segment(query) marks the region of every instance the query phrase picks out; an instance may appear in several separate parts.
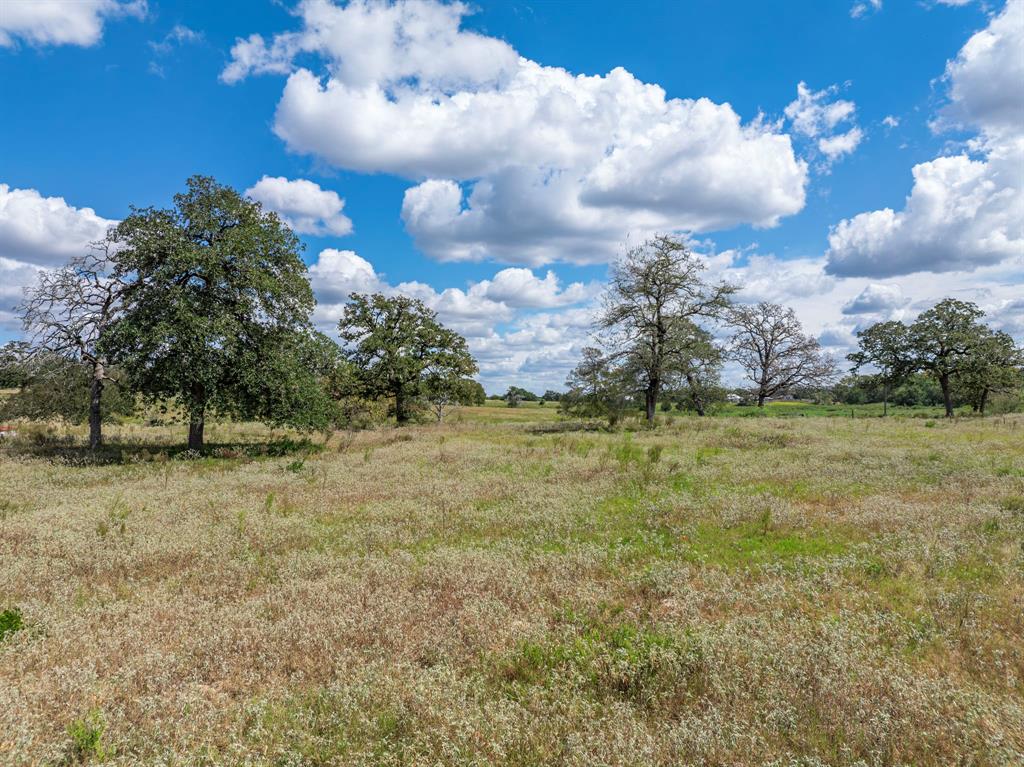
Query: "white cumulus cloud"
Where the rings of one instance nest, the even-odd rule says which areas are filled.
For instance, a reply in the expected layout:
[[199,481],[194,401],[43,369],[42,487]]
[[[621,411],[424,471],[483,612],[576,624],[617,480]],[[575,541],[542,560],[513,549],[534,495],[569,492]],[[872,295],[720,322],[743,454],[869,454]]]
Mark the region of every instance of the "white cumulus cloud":
[[102,38],[104,23],[109,19],[130,16],[141,18],[146,14],[147,6],[145,0],[133,0],[127,3],[116,0],[3,0],[0,4],[0,47],[14,47],[19,41],[35,46],[60,45],[93,46]]
[[537,277],[532,270],[524,268],[507,268],[497,272],[492,279],[478,283],[478,289],[488,298],[514,308],[548,308],[579,303],[596,295],[598,288],[577,282],[563,288],[555,272],[549,269],[543,279]]
[[498,271],[492,278],[468,284],[465,288],[451,287],[438,289],[420,282],[411,281],[393,284],[375,270],[372,264],[351,250],[325,249],[310,268],[310,278],[319,303],[313,319],[323,331],[332,334],[350,292],[379,292],[388,295],[400,294],[419,299],[439,314],[440,320],[465,336],[481,367],[481,379],[492,392],[501,389],[514,382],[527,383],[539,388],[561,388],[568,369],[572,367],[588,337],[592,315],[590,307],[601,287],[595,284],[572,283],[564,286],[552,270],[540,278],[529,269],[509,268]]
[[567,307],[590,300],[600,291],[600,285],[576,282],[563,286],[554,271],[549,270],[542,279],[526,268],[508,268],[498,271],[492,278],[470,283],[466,289],[448,288],[439,292],[430,286],[420,282],[403,282],[392,286],[367,260],[350,250],[324,249],[309,269],[311,281],[319,302],[326,307],[344,303],[351,292],[381,292],[386,294],[401,293],[420,299],[439,312],[462,318],[484,319],[490,317],[494,322],[511,315],[511,310]]
[[[772,226],[803,208],[808,167],[794,155],[790,137],[760,118],[744,122],[731,106],[704,99],[672,99],[659,85],[644,83],[620,67],[602,76],[578,75],[520,57],[507,43],[460,27],[468,6],[415,0],[388,3],[352,2],[342,8],[324,0],[308,0],[299,6],[303,28],[265,40],[257,35],[237,42],[221,79],[234,83],[250,74],[266,72],[289,75],[275,115],[274,130],[293,151],[312,154],[336,166],[357,171],[391,173],[420,182],[405,194],[403,220],[420,248],[437,259],[493,259],[532,266],[558,260],[597,262],[609,260],[628,236],[641,237],[654,231],[709,231],[744,224]],[[324,74],[294,63],[300,54],[316,54],[325,64]]]
[[914,184],[903,210],[883,209],[861,214],[839,223],[829,235],[829,272],[846,276],[890,276],[920,271],[941,272],[969,269],[1024,255],[1024,201],[1022,197],[1020,171],[1024,158],[1022,143],[1015,141],[1010,144],[991,147],[988,154],[980,159],[973,159],[967,155],[944,157],[916,165],[912,171]]
[[[784,113],[791,123],[794,132],[814,141],[814,148],[824,157],[823,169],[844,155],[853,153],[863,138],[863,132],[855,123],[856,104],[852,101],[834,98],[839,86],[834,85],[819,91],[814,91],[802,80],[797,87],[797,98],[785,107]],[[841,125],[845,130],[839,131]]]
[[71,257],[85,253],[91,243],[103,238],[108,228],[117,222],[103,218],[87,207],[77,208],[67,204],[62,197],[43,197],[37,190],[12,188],[7,184],[0,183],[0,257],[16,261],[50,267],[62,264]]
[[847,315],[870,314],[886,314],[903,307],[910,301],[904,297],[901,287],[897,284],[886,284],[870,283],[853,299],[843,305],[842,313]]
[[880,277],[922,272],[966,271],[1003,262],[1024,263],[1024,108],[1024,0],[1010,0],[985,29],[973,35],[946,69],[950,99],[945,118],[980,131],[963,152],[918,164],[912,170],[914,184],[902,210],[884,209],[862,213],[839,222],[829,235],[828,271],[835,275]]
[[380,292],[387,287],[385,282],[379,277],[371,264],[352,250],[325,249],[321,251],[316,262],[309,267],[310,279],[315,291],[318,302],[329,305],[333,304],[344,303],[351,292],[365,293]]
[[951,104],[946,111],[947,118],[968,125],[979,126],[990,135],[1012,134],[1019,137],[1024,131],[1024,0],[1009,0],[1002,12],[995,16],[987,27],[972,36],[946,67],[945,76],[949,83]]
[[22,300],[24,288],[35,283],[41,268],[33,265],[6,258],[0,256],[0,331],[17,331],[21,325],[20,318],[15,310],[18,303]]
[[352,232],[352,221],[342,212],[345,202],[336,192],[322,189],[317,183],[303,179],[290,180],[283,177],[273,177],[265,175],[253,186],[244,191],[244,195],[260,202],[266,208],[275,212],[297,233],[322,236],[327,234],[341,236]]

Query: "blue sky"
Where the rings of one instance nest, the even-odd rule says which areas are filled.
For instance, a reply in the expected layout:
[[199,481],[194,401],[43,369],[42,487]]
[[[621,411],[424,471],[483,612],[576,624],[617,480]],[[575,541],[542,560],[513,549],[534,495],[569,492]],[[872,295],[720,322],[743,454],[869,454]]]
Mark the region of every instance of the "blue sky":
[[7,310],[39,268],[53,268],[133,205],[166,205],[191,173],[204,173],[251,193],[298,224],[320,303],[316,321],[329,329],[347,289],[398,291],[420,296],[470,339],[489,391],[514,384],[557,389],[588,336],[589,310],[615,253],[655,231],[685,232],[708,261],[710,273],[745,282],[744,300],[772,300],[795,306],[806,326],[837,354],[845,353],[857,328],[882,318],[908,318],[947,293],[978,301],[996,324],[1024,337],[1024,191],[1024,4],[962,0],[791,2],[482,2],[469,6],[436,3],[222,2],[4,2],[0,20],[0,339],[17,336],[17,319]]

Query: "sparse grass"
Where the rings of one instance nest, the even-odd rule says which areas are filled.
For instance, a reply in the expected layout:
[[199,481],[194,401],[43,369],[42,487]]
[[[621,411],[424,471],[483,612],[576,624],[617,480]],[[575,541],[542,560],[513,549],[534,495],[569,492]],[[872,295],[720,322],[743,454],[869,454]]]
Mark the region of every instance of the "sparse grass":
[[632,423],[618,433],[561,422],[551,402],[544,406],[466,408],[450,423],[304,439],[250,424],[212,424],[204,456],[182,454],[182,427],[115,426],[101,461],[86,455],[81,429],[34,425],[0,446],[0,764],[390,765],[1008,765],[1024,760],[1024,418],[665,418],[654,432]]
[[[722,405],[714,415],[725,417],[832,417],[855,418],[882,417],[884,410],[883,403],[875,403],[855,405],[833,404],[815,404],[810,402],[781,400],[767,403],[762,409],[754,405]],[[940,406],[902,406],[889,404],[887,416],[895,418],[940,418],[944,416],[944,409]],[[960,414],[965,415],[970,414],[970,408],[964,407],[959,409]]]

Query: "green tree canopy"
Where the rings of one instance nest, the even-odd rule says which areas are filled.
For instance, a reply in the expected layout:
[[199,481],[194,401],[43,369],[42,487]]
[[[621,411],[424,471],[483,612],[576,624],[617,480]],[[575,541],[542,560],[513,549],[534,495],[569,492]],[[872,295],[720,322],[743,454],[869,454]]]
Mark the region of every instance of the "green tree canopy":
[[0,347],[0,389],[18,388],[27,383],[30,377],[28,361],[27,361],[30,351],[28,344],[24,342],[11,341]]
[[900,321],[888,321],[874,324],[867,328],[857,332],[859,350],[846,357],[853,363],[852,372],[857,373],[864,367],[872,367],[877,371],[876,378],[883,388],[883,414],[887,414],[889,392],[900,384],[913,369],[914,364],[908,340],[909,328]]
[[955,378],[954,388],[961,399],[969,403],[973,410],[983,415],[990,395],[996,393],[1009,392],[1024,387],[1024,350],[1018,348],[1010,335],[1001,331],[992,331],[986,328],[972,347],[971,351]]
[[296,235],[273,213],[209,177],[194,176],[169,209],[136,208],[109,233],[117,275],[128,285],[122,294],[123,314],[108,330],[102,345],[115,351],[132,387],[152,398],[175,399],[189,416],[189,448],[202,449],[206,414],[216,412],[265,421],[311,427],[309,410],[299,404],[313,397],[319,382],[304,358],[314,340],[309,317],[315,303]]
[[630,407],[636,384],[635,376],[593,346],[582,349],[581,361],[568,377],[566,383],[568,389],[559,400],[560,411],[565,414],[583,418],[599,417],[607,419],[610,425],[615,425],[625,414]]
[[518,407],[521,402],[529,402],[538,401],[538,396],[532,392],[524,388],[516,386],[510,386],[503,397],[506,402],[508,407]]
[[984,313],[973,303],[947,298],[921,314],[909,328],[908,341],[913,367],[927,372],[935,378],[941,389],[947,417],[953,417],[953,396],[952,385],[954,377],[966,369],[974,351],[988,331],[979,321]]
[[705,416],[708,405],[713,401],[721,399],[724,395],[721,389],[721,375],[724,355],[723,351],[714,341],[712,334],[688,319],[676,324],[672,332],[685,336],[675,344],[681,352],[673,358],[667,370],[671,381],[679,377],[685,384],[680,390],[685,396],[686,407],[701,416]]
[[626,365],[633,370],[645,393],[646,420],[653,422],[660,393],[671,376],[695,356],[689,344],[696,339],[690,330],[697,318],[717,318],[722,316],[737,288],[726,283],[708,284],[702,276],[705,266],[678,238],[661,235],[653,238],[630,250],[613,265],[602,311],[596,326],[607,335],[606,345],[618,355],[630,357]]
[[477,406],[484,406],[486,399],[486,394],[482,384],[475,380],[471,379],[464,379],[463,394],[464,398],[460,403],[464,405]]
[[353,363],[364,396],[375,398],[386,396],[394,398],[396,420],[400,425],[409,421],[417,398],[421,396],[428,379],[436,389],[442,381],[454,382],[477,372],[477,366],[462,336],[438,323],[435,313],[418,300],[402,296],[369,295],[352,293],[339,322],[339,331],[348,360]]
[[421,390],[421,397],[433,414],[440,423],[448,413],[459,406],[468,405],[482,405],[484,401],[484,392],[482,387],[476,380],[431,372],[424,378]]

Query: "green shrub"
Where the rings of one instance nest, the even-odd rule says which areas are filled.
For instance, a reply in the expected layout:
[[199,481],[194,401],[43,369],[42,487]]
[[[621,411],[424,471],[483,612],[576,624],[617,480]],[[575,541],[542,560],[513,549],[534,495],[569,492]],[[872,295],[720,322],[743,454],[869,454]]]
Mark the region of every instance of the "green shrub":
[[24,627],[23,617],[19,609],[15,607],[3,610],[0,614],[0,642]]
[[74,721],[67,727],[67,733],[71,740],[67,753],[68,761],[72,763],[86,763],[93,759],[105,760],[113,756],[113,750],[103,745],[103,737],[106,725],[99,711],[94,710],[84,717]]

